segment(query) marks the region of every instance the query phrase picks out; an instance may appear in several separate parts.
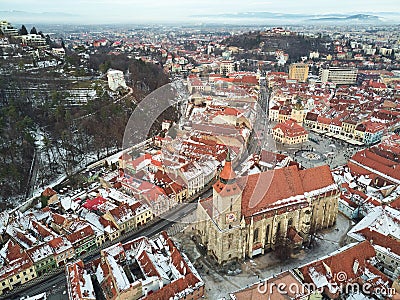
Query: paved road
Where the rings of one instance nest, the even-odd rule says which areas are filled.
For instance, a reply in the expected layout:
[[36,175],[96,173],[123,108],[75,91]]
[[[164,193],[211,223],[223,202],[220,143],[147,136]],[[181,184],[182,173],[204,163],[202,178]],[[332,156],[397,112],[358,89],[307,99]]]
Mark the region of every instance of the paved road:
[[[143,236],[152,237],[160,233],[161,231],[166,230],[175,224],[180,222],[183,218],[191,213],[196,209],[197,205],[197,201],[195,199],[193,203],[185,203],[175,207],[173,212],[169,214],[166,214],[164,218],[153,224],[153,225],[138,232],[129,237],[126,238],[121,241],[123,243],[134,239]],[[28,295],[36,295],[45,292],[50,292],[54,289],[66,285],[65,273],[61,273],[49,279],[44,282],[17,292],[17,295],[9,295],[4,299],[20,299],[20,297]],[[208,197],[212,194],[212,189],[210,189],[202,193],[200,197]],[[97,255],[92,256],[85,260],[85,262],[98,258],[100,254],[98,251]]]

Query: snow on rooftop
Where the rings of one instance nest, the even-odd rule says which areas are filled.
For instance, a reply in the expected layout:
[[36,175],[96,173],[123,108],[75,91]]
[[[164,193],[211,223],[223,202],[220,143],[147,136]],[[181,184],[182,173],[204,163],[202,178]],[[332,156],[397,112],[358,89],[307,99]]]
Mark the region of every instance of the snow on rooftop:
[[321,288],[328,285],[329,283],[329,282],[325,275],[324,275],[320,273],[313,267],[312,266],[309,270],[309,273],[310,277],[317,288]]
[[96,234],[100,233],[100,234],[104,233],[105,229],[103,225],[100,223],[99,219],[100,217],[94,213],[86,209],[83,209],[81,212],[81,216],[90,224],[92,228],[96,233]]
[[400,228],[399,224],[400,218],[400,211],[399,211],[388,206],[383,207],[379,206],[372,209],[370,213],[366,216],[357,224],[349,231],[348,235],[357,239],[360,240],[360,236],[357,232],[365,228],[369,228],[382,234],[386,236],[391,236],[399,240],[400,238]]
[[125,252],[124,251],[124,250],[121,243],[117,243],[103,250],[105,252],[114,257],[115,257],[121,253]]
[[116,261],[111,255],[107,255],[107,259],[112,270],[114,276],[116,280],[117,286],[119,290],[119,291],[123,291],[129,289],[130,285],[129,281],[121,265],[119,265]]
[[108,197],[117,201],[121,203],[126,203],[129,205],[131,205],[137,202],[137,200],[136,199],[121,192],[115,189],[112,188],[109,190]]
[[51,255],[53,255],[53,249],[46,243],[47,244],[43,244],[37,247],[36,248],[35,250],[30,252],[29,255],[35,263]]
[[75,211],[79,208],[79,204],[70,197],[68,196],[61,196],[60,198],[60,202],[64,210],[69,211],[67,210],[71,210]]
[[[95,299],[95,294],[93,285],[90,274],[89,274],[87,270],[83,270],[82,277],[83,280],[80,280],[80,286],[81,290],[83,293],[87,293],[89,295],[87,299]],[[90,297],[91,296],[93,297]]]

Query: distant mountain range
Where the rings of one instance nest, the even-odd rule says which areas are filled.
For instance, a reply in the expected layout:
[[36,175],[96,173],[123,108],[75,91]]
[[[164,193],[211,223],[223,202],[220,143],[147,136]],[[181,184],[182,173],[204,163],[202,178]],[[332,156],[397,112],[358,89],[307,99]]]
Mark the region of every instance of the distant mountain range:
[[[319,23],[324,24],[331,23],[350,24],[354,23],[359,24],[377,24],[400,23],[400,12],[371,12],[340,14],[336,13],[318,14],[305,14],[262,12],[243,12],[241,13],[233,13],[213,14],[193,15],[185,17],[185,22],[200,22],[206,24],[265,24],[277,25],[300,24],[308,24]],[[14,11],[0,11],[0,20],[4,19],[14,24],[74,24],[84,24],[93,19],[93,15],[89,18],[84,11],[82,15],[59,12],[42,12],[38,13],[12,10]],[[103,19],[107,23],[112,23],[103,18],[97,18],[96,24]],[[121,16],[118,23],[127,21]],[[153,21],[149,23],[154,23],[154,19]]]
[[354,22],[361,23],[400,23],[400,13],[394,12],[376,12],[372,13],[344,14],[337,14],[333,13],[329,14],[299,14],[264,12],[245,12],[243,13],[231,13],[219,14],[197,15],[193,15],[192,18],[198,18],[206,20],[209,19],[215,21],[221,20],[219,21],[229,22],[229,20],[239,22],[253,22],[258,23],[258,22],[278,24],[286,24],[299,23],[303,24],[312,23],[327,23],[331,22],[350,23]]
[[362,21],[371,22],[369,21],[376,22],[381,22],[381,21],[380,17],[372,15],[362,14],[355,14],[357,15],[352,15],[345,17],[324,17],[309,19],[309,21],[346,21]]

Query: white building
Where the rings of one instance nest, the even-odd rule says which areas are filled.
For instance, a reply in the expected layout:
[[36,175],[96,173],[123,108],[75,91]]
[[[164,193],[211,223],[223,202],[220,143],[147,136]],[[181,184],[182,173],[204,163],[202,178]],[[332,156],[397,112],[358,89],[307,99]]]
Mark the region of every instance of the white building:
[[18,30],[11,25],[10,23],[4,20],[2,21],[0,21],[0,29],[3,34],[7,36],[14,36],[18,35]]
[[321,67],[319,74],[320,79],[322,83],[331,82],[337,84],[355,84],[356,82],[358,69],[352,68],[330,67],[325,69]]
[[108,83],[109,87],[112,91],[116,91],[119,87],[127,88],[125,81],[123,72],[119,70],[112,70],[110,69],[107,73]]
[[23,35],[21,36],[21,40],[22,44],[37,46],[45,46],[46,44],[46,39],[41,36],[42,35],[36,34],[26,34],[28,35]]
[[225,76],[226,75],[235,71],[234,66],[235,66],[233,61],[227,60],[226,61],[222,61],[220,65],[220,74]]

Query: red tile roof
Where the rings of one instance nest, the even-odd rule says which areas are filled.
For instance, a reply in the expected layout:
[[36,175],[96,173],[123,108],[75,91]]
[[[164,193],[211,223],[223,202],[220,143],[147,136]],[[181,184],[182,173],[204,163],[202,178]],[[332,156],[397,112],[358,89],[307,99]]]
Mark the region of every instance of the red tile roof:
[[94,232],[91,226],[89,225],[86,226],[78,230],[67,236],[67,239],[73,244],[75,244],[89,237],[94,237]]
[[324,165],[316,167],[299,171],[300,176],[303,188],[305,192],[310,192],[316,190],[321,189],[334,183],[334,180],[328,165]]
[[57,235],[56,234],[52,232],[53,231],[48,228],[47,228],[40,223],[33,220],[32,219],[31,225],[32,223],[32,226],[37,232],[41,237],[45,238],[49,237],[53,237]]
[[64,216],[56,213],[52,213],[52,219],[54,223],[61,226],[62,225],[63,225],[66,219]]
[[[369,149],[365,149],[360,151],[353,155],[351,159],[359,164],[358,166],[364,169],[366,167],[389,176],[398,180],[400,180],[400,163],[390,160],[375,153]],[[351,160],[349,163],[350,169],[354,163],[353,163]],[[374,172],[370,170],[366,171]]]
[[[366,268],[371,272],[379,276],[385,281],[389,281],[388,277],[368,263],[375,255],[375,251],[371,244],[367,241],[364,241],[338,253],[328,257],[309,264],[300,268],[300,272],[303,274],[305,282],[309,283],[313,282],[310,275],[312,267],[318,273],[331,278],[332,282],[336,282],[338,286],[347,282],[353,282],[360,278]],[[346,274],[346,282],[341,282],[338,278],[337,274]],[[356,260],[359,265],[354,273],[354,266]],[[326,266],[330,269],[332,276],[329,275]]]
[[50,197],[57,194],[54,190],[49,187],[48,187],[42,192],[42,196],[46,197]]
[[88,199],[83,205],[83,207],[88,209],[91,210],[97,210],[98,206],[108,201],[104,198],[100,196],[97,197],[92,199]]
[[242,196],[242,214],[246,216],[250,216],[272,205],[279,200],[286,199],[298,195],[303,195],[304,192],[298,170],[296,166],[290,166],[290,167],[278,169],[257,174],[250,175],[246,178],[241,179],[246,181]]
[[2,252],[6,255],[3,258],[5,263],[0,270],[0,281],[3,281],[6,277],[12,276],[21,272],[33,266],[33,264],[31,260],[26,253],[21,247],[21,246],[16,243],[10,239],[3,247]]
[[302,136],[307,134],[307,131],[295,121],[291,119],[288,120],[282,123],[278,123],[278,124],[274,126],[273,131],[275,131],[278,129],[280,129],[286,137],[293,137]]
[[387,249],[390,249],[390,251],[398,255],[400,255],[400,241],[399,241],[394,238],[393,237],[384,235],[379,232],[372,230],[369,228],[363,228],[363,229],[357,232],[358,233],[363,236],[366,240],[371,242],[373,244],[379,245]]

